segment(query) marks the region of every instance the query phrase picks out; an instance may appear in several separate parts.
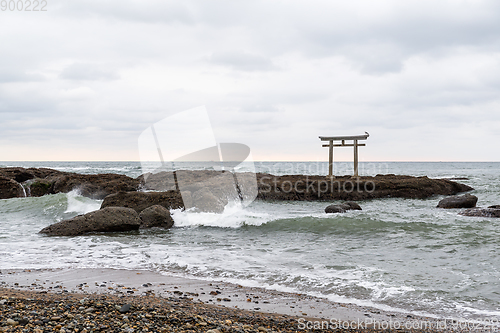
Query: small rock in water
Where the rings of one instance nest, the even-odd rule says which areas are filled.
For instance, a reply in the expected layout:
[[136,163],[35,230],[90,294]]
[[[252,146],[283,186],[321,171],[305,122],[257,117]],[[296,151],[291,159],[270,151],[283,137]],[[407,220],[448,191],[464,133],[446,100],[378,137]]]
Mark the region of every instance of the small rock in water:
[[131,307],[130,304],[125,304],[120,308],[119,312],[122,313],[124,313],[129,312]]
[[500,209],[492,208],[471,208],[459,213],[459,215],[474,217],[485,217],[496,218],[500,218]]
[[466,195],[458,196],[454,196],[445,198],[439,201],[437,208],[443,208],[447,209],[458,208],[471,208],[475,207],[478,200],[476,196],[468,194],[464,194]]
[[325,213],[343,213],[349,210],[362,210],[362,208],[357,203],[353,202],[347,202],[337,205],[333,204],[326,207],[325,209]]

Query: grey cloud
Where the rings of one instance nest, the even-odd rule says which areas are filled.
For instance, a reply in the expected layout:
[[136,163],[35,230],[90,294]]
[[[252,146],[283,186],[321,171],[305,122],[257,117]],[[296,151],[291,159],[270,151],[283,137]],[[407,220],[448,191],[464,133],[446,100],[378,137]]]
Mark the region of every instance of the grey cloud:
[[258,112],[268,113],[271,112],[271,113],[280,111],[280,108],[276,106],[272,105],[258,104],[251,104],[241,108],[241,111],[253,113]]
[[276,70],[278,69],[271,60],[265,57],[257,55],[247,53],[239,52],[226,52],[224,53],[215,53],[208,58],[208,61],[213,64],[225,66],[230,67],[231,69],[243,71],[263,71]]
[[63,70],[60,75],[60,78],[64,79],[73,80],[87,80],[91,81],[98,80],[114,80],[119,79],[119,76],[114,70],[93,64],[85,63],[74,63]]
[[65,16],[69,15],[79,17],[94,17],[106,19],[122,20],[151,23],[175,23],[194,24],[195,20],[193,10],[187,1],[146,1],[118,1],[79,0],[71,1],[71,4],[63,0],[58,2],[58,11],[61,15]]
[[45,79],[44,75],[27,73],[20,69],[0,69],[0,83],[21,82],[33,82],[44,81]]

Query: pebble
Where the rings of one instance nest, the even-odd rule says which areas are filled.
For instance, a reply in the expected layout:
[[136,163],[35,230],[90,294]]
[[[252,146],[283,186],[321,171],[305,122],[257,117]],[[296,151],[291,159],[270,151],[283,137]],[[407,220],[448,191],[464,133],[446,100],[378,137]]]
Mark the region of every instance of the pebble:
[[9,318],[6,322],[8,325],[15,326],[19,324],[18,322],[14,320]]
[[[93,332],[169,332],[202,333],[225,333],[229,332],[254,333],[281,332],[279,333],[306,332],[298,329],[298,318],[276,314],[265,314],[201,303],[187,299],[173,299],[151,296],[120,296],[93,294],[87,295],[83,300],[81,294],[61,293],[57,294],[53,293],[42,294],[37,292],[2,289],[2,294],[7,301],[4,305],[0,306],[0,331],[17,332],[32,332],[36,333],[53,332],[63,333],[70,332],[88,333]],[[21,319],[27,320],[26,326],[17,326]],[[377,331],[365,328],[364,332],[375,332]],[[84,311],[80,310],[84,303],[87,307]],[[331,330],[327,332],[341,332]],[[10,326],[1,327],[6,324]]]
[[124,304],[119,310],[120,313],[125,313],[129,312],[131,307],[130,304]]

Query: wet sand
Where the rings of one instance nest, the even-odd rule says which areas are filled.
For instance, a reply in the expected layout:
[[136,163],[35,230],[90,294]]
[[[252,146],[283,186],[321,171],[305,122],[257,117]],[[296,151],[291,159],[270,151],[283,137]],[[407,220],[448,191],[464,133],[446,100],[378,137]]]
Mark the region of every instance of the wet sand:
[[[325,299],[299,294],[273,291],[260,288],[250,288],[233,284],[167,276],[147,271],[138,271],[103,269],[75,269],[71,270],[2,270],[0,277],[0,296],[1,326],[14,332],[28,328],[21,325],[13,326],[14,323],[29,325],[29,331],[41,329],[37,332],[53,331],[55,327],[62,332],[104,331],[133,332],[146,330],[150,332],[182,332],[208,332],[212,329],[221,332],[277,332],[308,331],[315,328],[321,328],[325,331],[336,331],[339,325],[343,325],[342,331],[383,331],[391,328],[396,331],[433,331],[471,331],[459,329],[450,321],[446,322],[435,318],[419,317],[399,312],[388,312],[373,308],[332,302]],[[67,315],[55,315],[59,320],[52,322],[47,314],[20,314],[19,309],[26,308],[26,303],[42,302],[41,308],[49,308],[66,303]],[[129,312],[122,313],[118,310],[125,304],[133,305]],[[478,327],[474,331],[496,331],[495,327]],[[130,316],[136,321],[132,326]],[[22,321],[24,315],[29,322]],[[101,311],[97,304],[106,309]],[[84,320],[80,325],[77,318]],[[94,313],[106,314],[100,317]],[[99,329],[99,325],[109,327]],[[87,312],[90,307],[95,310]],[[140,328],[136,323],[143,324]]]

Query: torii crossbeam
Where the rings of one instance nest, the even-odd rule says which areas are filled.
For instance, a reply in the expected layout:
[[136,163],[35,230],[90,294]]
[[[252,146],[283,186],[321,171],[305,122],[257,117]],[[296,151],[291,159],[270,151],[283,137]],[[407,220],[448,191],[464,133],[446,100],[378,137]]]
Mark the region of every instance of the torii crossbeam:
[[[358,177],[358,146],[365,146],[365,143],[359,144],[358,141],[361,140],[365,140],[369,137],[369,133],[366,131],[364,135],[352,136],[343,136],[327,137],[319,136],[321,141],[329,141],[329,144],[323,144],[322,147],[329,147],[329,176],[333,178],[333,147],[354,147],[354,173],[353,177]],[[353,141],[353,143],[346,144],[345,141]],[[333,141],[340,141],[341,143],[334,144]]]

